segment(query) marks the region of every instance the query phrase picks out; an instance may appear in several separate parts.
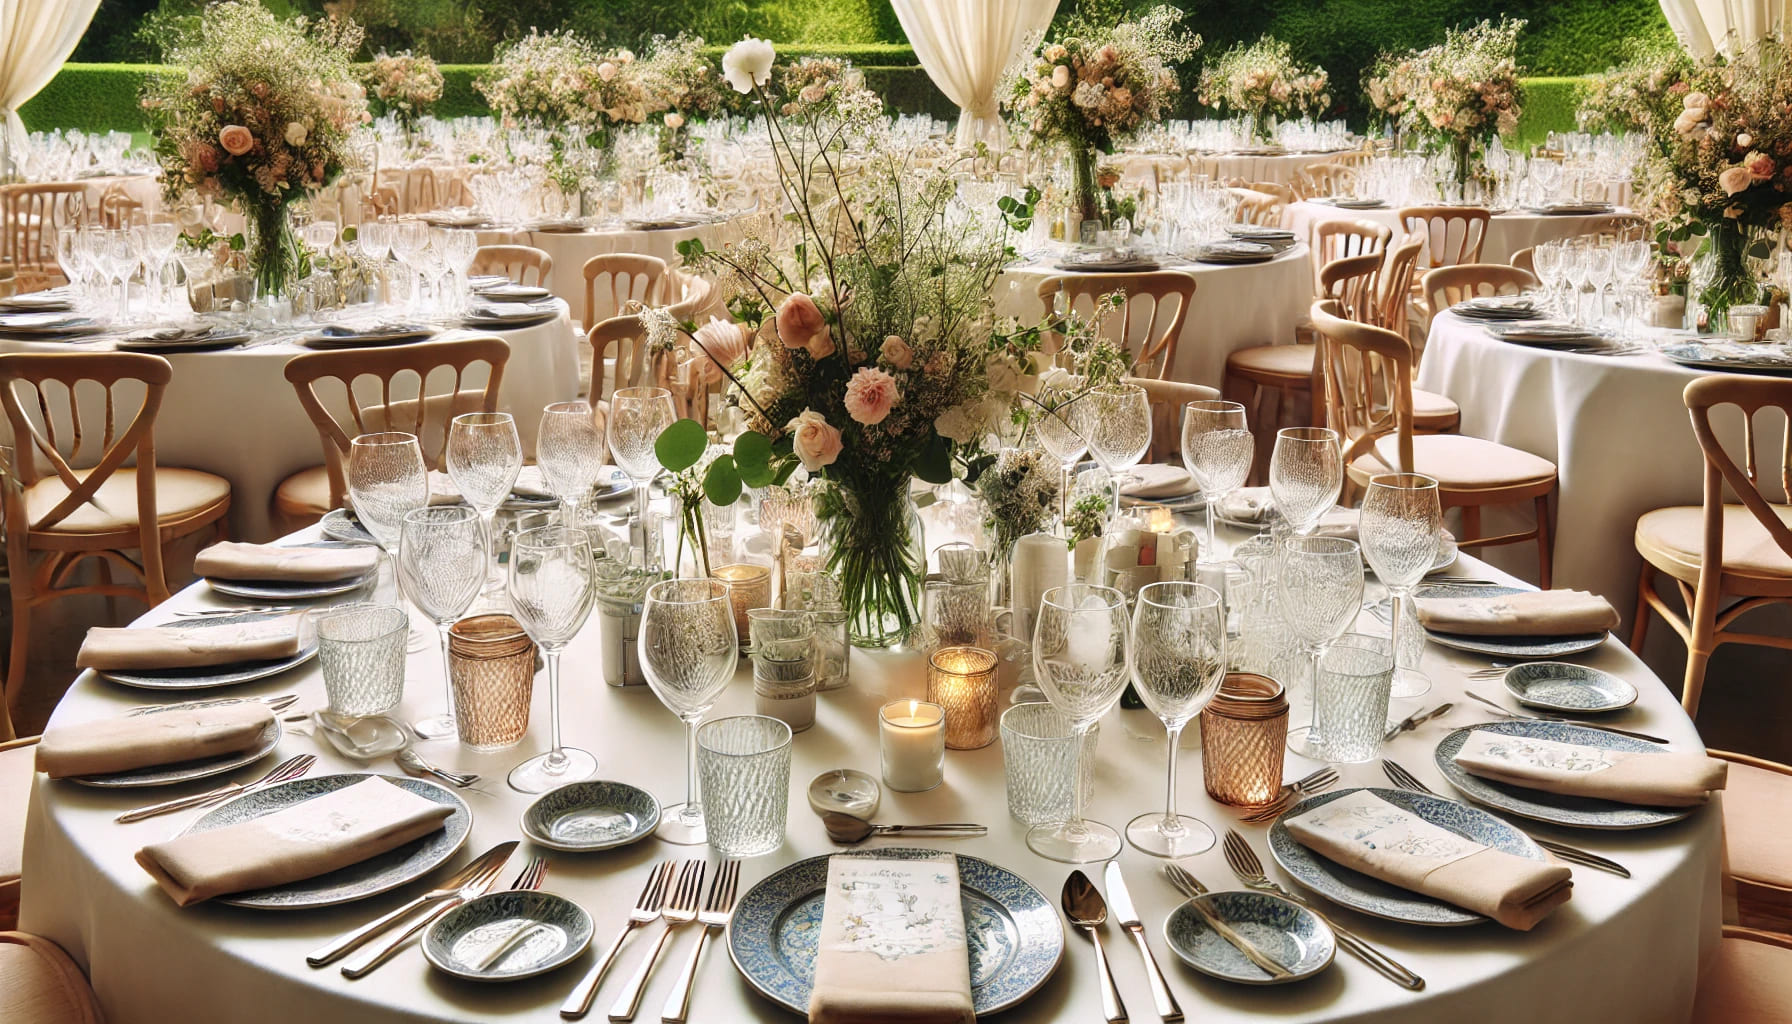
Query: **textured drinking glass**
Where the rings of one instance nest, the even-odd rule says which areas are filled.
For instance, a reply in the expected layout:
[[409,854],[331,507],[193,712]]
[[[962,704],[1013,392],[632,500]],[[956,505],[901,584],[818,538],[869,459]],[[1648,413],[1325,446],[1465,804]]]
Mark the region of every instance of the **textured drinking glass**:
[[[1320,659],[1326,643],[1343,633],[1360,613],[1364,577],[1360,545],[1346,538],[1289,536],[1282,544],[1280,576],[1277,583],[1282,617],[1293,634],[1302,641],[1310,666],[1310,677],[1316,688]],[[1309,727],[1289,731],[1288,749],[1316,760],[1326,760],[1323,734],[1317,724],[1316,710]]]
[[563,524],[577,527],[579,509],[593,491],[605,461],[605,437],[596,424],[592,407],[584,401],[554,402],[544,407],[537,440],[537,461],[547,485],[561,503]]
[[923,624],[927,652],[950,646],[989,647],[993,624],[993,611],[990,603],[989,586],[986,577],[979,577],[972,582],[929,581],[924,585],[923,606]]
[[[1128,680],[1128,617],[1125,597],[1114,588],[1075,584],[1048,590],[1042,598],[1034,636],[1033,657],[1036,678],[1051,704],[1068,717],[1077,736],[1086,736],[1091,726],[1117,702]],[[1108,825],[1084,820],[1080,790],[1069,819],[1060,825],[1034,827],[1028,834],[1028,847],[1041,856],[1067,863],[1085,863],[1110,859],[1122,849],[1119,834]]]
[[992,651],[972,646],[947,646],[934,651],[930,657],[927,672],[926,700],[941,705],[945,714],[945,745],[953,749],[977,749],[988,745],[996,740],[998,723],[996,669],[999,660]]
[[1113,384],[1093,388],[1074,403],[1079,432],[1087,439],[1091,455],[1112,477],[1112,506],[1117,508],[1127,470],[1142,460],[1150,448],[1152,429],[1149,399],[1143,387],[1135,384]]
[[645,526],[648,515],[648,484],[661,468],[654,444],[662,432],[677,419],[670,390],[658,387],[631,387],[616,389],[611,396],[608,429],[609,446],[615,463],[636,485],[636,519]]
[[448,436],[445,459],[447,472],[464,498],[481,516],[491,560],[486,588],[501,586],[504,580],[497,574],[495,518],[498,508],[509,495],[523,464],[522,450],[514,419],[509,413],[479,413],[460,414],[452,420]]
[[987,586],[989,569],[989,552],[966,541],[953,541],[938,546],[934,552],[934,560],[941,577],[949,582],[958,583],[978,582]]
[[1255,440],[1247,426],[1245,408],[1238,402],[1206,400],[1186,403],[1183,408],[1180,448],[1183,462],[1206,499],[1207,538],[1203,551],[1210,561],[1216,556],[1215,508],[1246,481],[1253,461]]
[[648,684],[660,701],[686,724],[689,736],[686,802],[665,808],[656,835],[678,845],[696,845],[706,842],[705,811],[699,797],[696,763],[696,735],[703,716],[720,696],[734,672],[738,658],[738,639],[728,585],[719,579],[666,580],[653,585],[646,594],[638,643],[641,665]]
[[1273,503],[1294,534],[1305,536],[1312,533],[1323,515],[1335,506],[1342,488],[1343,472],[1338,433],[1327,428],[1299,427],[1279,429],[1271,458],[1269,484]]
[[1137,816],[1127,826],[1127,837],[1134,847],[1150,855],[1171,858],[1195,855],[1212,847],[1216,836],[1201,820],[1177,813],[1176,766],[1180,737],[1185,725],[1213,698],[1225,676],[1225,612],[1220,592],[1201,584],[1184,582],[1152,583],[1139,591],[1131,627],[1131,678],[1141,699],[1165,725],[1168,739],[1168,762],[1165,811]]
[[1200,715],[1204,786],[1212,799],[1233,806],[1254,807],[1266,805],[1280,794],[1289,711],[1282,685],[1266,675],[1239,672],[1227,675],[1220,689]]
[[1394,659],[1391,642],[1375,636],[1350,632],[1332,641],[1320,657],[1315,705],[1315,729],[1322,738],[1325,760],[1342,763],[1359,763],[1373,759],[1379,752],[1386,727]]
[[476,751],[491,751],[511,747],[523,739],[528,727],[535,668],[536,646],[513,616],[501,614],[489,614],[462,619],[449,628],[449,670],[454,692],[455,719],[461,743]]
[[396,552],[402,523],[407,512],[428,505],[429,491],[427,472],[417,437],[413,434],[398,432],[380,432],[360,435],[351,440],[346,473],[349,498],[359,520],[389,554]]
[[784,721],[794,731],[804,731],[814,725],[816,688],[813,619],[806,611],[765,608],[755,608],[748,611],[750,660],[752,665],[755,706],[759,714]]
[[704,797],[703,815],[707,822],[709,847],[720,857],[751,857],[771,852],[783,844],[788,804],[792,731],[783,721],[763,716],[735,716],[707,723],[695,733],[696,760]]
[[1441,513],[1437,480],[1420,474],[1399,473],[1373,476],[1362,501],[1359,534],[1365,560],[1388,590],[1392,601],[1392,636],[1395,640],[1396,661],[1392,695],[1398,699],[1414,699],[1430,691],[1431,679],[1416,665],[1401,664],[1399,639],[1403,623],[1416,613],[1412,606],[1412,590],[1437,559]]
[[588,533],[578,529],[551,525],[519,533],[513,542],[509,564],[508,591],[513,614],[545,655],[549,674],[551,749],[514,767],[508,778],[509,784],[520,792],[539,793],[590,777],[596,771],[597,759],[587,751],[562,745],[559,697],[559,666],[561,653],[587,620],[595,599],[595,574]]
[[[1098,741],[1099,725],[1091,728],[1085,741],[1080,741],[1069,719],[1047,702],[1029,702],[1012,705],[1001,715],[1000,726],[1009,814],[1016,820],[1029,826],[1064,822],[1070,818],[1076,798],[1071,789],[1075,779],[1085,804],[1093,797],[1093,752]],[[1079,760],[1079,742],[1086,742],[1088,756]]]
[[381,715],[395,708],[402,698],[409,629],[408,615],[395,605],[351,604],[328,609],[316,617],[319,664],[331,713],[346,717],[359,718]]
[[484,529],[476,510],[462,506],[428,506],[406,513],[401,528],[398,559],[399,579],[403,590],[414,606],[437,626],[442,654],[445,704],[443,713],[414,723],[413,730],[425,739],[454,735],[453,687],[448,665],[449,626],[468,610],[485,582],[487,564]]
[[850,681],[850,647],[848,633],[849,614],[843,610],[831,609],[811,613],[815,630],[815,678],[817,691],[826,691],[845,687]]

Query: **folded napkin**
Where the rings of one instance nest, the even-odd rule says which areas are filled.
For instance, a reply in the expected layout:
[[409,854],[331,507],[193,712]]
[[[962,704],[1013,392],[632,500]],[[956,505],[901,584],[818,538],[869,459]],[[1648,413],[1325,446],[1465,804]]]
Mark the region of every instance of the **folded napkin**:
[[1145,499],[1179,496],[1192,492],[1196,487],[1190,474],[1185,468],[1164,464],[1141,464],[1129,470],[1129,481],[1121,491],[1124,496]]
[[217,896],[281,885],[322,875],[376,856],[440,829],[453,808],[418,796],[375,776],[366,780],[252,820],[199,833],[190,833],[139,849],[135,859],[179,906],[187,906]]
[[1354,541],[1359,539],[1360,509],[1337,508],[1322,515],[1315,529],[1315,535],[1349,539]]
[[1393,884],[1485,915],[1510,928],[1527,931],[1571,897],[1571,870],[1559,864],[1532,860],[1492,849],[1428,822],[1366,791],[1355,791],[1285,822],[1289,831],[1300,843],[1341,865]]
[[[511,488],[511,495],[533,499],[550,499],[554,497],[553,492],[547,488],[537,467],[524,466]],[[453,505],[463,502],[463,495],[448,473],[433,469],[428,474],[431,505]]]
[[975,1018],[970,986],[969,962],[955,857],[945,854],[930,859],[900,860],[847,856],[830,857],[814,982],[808,1010],[809,1024],[971,1024]]
[[1273,499],[1268,487],[1243,487],[1227,495],[1218,508],[1218,512],[1226,518],[1237,522],[1260,523],[1267,521],[1274,509]]
[[327,583],[364,575],[374,569],[380,556],[380,550],[367,544],[342,547],[287,547],[237,542],[220,542],[201,551],[195,559],[194,573],[202,577],[229,580]]
[[1418,617],[1425,629],[1445,633],[1490,636],[1560,636],[1607,632],[1619,626],[1619,615],[1604,598],[1587,592],[1571,590],[1550,590],[1507,594],[1490,597],[1468,597],[1452,598],[1422,597],[1415,600]]
[[1453,760],[1472,775],[1530,789],[1645,806],[1666,807],[1696,806],[1707,802],[1711,792],[1726,787],[1727,763],[1698,752],[1629,752],[1482,730],[1471,732]]
[[283,616],[255,621],[205,627],[90,628],[76,657],[76,668],[100,671],[207,667],[289,658],[300,650],[299,616]]
[[266,703],[246,702],[199,709],[159,712],[56,727],[45,731],[37,746],[36,768],[54,778],[106,774],[225,755],[250,749],[258,742],[274,716]]

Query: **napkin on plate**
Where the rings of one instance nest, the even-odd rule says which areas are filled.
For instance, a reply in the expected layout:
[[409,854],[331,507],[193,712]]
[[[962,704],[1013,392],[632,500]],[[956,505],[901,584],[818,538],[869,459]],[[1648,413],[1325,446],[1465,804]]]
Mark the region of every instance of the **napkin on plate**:
[[1225,496],[1218,508],[1219,514],[1231,521],[1258,524],[1266,522],[1275,509],[1269,487],[1242,487]]
[[230,580],[327,583],[365,575],[377,566],[380,550],[369,545],[337,547],[287,547],[237,542],[220,542],[201,551],[195,559],[194,573],[200,577]]
[[217,896],[286,884],[322,875],[376,856],[441,828],[453,808],[406,791],[376,776],[363,781],[245,822],[181,836],[140,848],[135,859],[179,906],[187,906]]
[[[433,470],[428,473],[431,505],[451,505],[463,503],[462,493],[449,474],[443,471]],[[535,467],[525,467],[512,485],[510,495],[518,497],[542,500],[554,498],[553,492],[547,488],[541,477],[540,471]]]
[[1571,590],[1550,590],[1505,594],[1489,597],[1419,597],[1415,602],[1419,620],[1426,629],[1436,632],[1480,636],[1562,636],[1607,632],[1619,626],[1619,615],[1604,598],[1587,592]]
[[808,1010],[809,1024],[971,1024],[975,1020],[956,860],[950,853],[926,859],[900,860],[853,856],[830,857],[814,982]]
[[1571,897],[1571,871],[1563,865],[1524,858],[1485,846],[1425,821],[1367,791],[1356,791],[1284,822],[1288,830],[1299,842],[1336,863],[1392,884],[1486,915],[1508,927],[1527,931]]
[[1140,464],[1128,471],[1129,479],[1121,491],[1123,496],[1134,498],[1147,499],[1182,496],[1191,492],[1196,488],[1191,475],[1185,468],[1166,464]]
[[90,628],[76,657],[76,668],[100,671],[150,670],[218,666],[288,658],[297,654],[301,647],[298,616],[284,616],[247,622],[203,627]]
[[1726,787],[1727,763],[1698,752],[1629,752],[1482,730],[1471,731],[1453,760],[1471,775],[1541,791],[1654,807],[1680,807],[1706,804],[1712,791]]
[[164,711],[57,727],[46,730],[37,746],[36,768],[54,778],[106,774],[225,755],[250,749],[259,741],[274,715],[265,703],[253,701],[190,710]]

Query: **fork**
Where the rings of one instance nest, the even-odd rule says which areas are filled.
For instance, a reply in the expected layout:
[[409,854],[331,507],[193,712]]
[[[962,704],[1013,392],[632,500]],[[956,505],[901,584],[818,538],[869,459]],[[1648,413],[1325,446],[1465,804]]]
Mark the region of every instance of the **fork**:
[[1425,986],[1424,980],[1355,933],[1343,927],[1304,897],[1269,879],[1264,872],[1261,862],[1246,840],[1236,830],[1228,829],[1224,842],[1224,856],[1232,871],[1247,888],[1273,893],[1307,908],[1331,927],[1339,944],[1391,980],[1412,991],[1421,991]]
[[712,931],[725,928],[730,921],[738,889],[740,860],[728,859],[719,864],[703,909],[697,919],[701,927],[698,939],[689,957],[677,984],[669,996],[660,1016],[663,1024],[686,1024],[694,979],[705,943]]
[[1671,741],[1654,735],[1607,725],[1596,725],[1575,720],[1558,715],[1546,715],[1517,712],[1506,708],[1490,699],[1465,690],[1465,695],[1497,712],[1504,718],[1522,720],[1570,724],[1617,734],[1652,743],[1667,745]]
[[[421,915],[376,949],[360,955],[344,965],[340,971],[346,978],[357,979],[365,976],[403,950],[412,938],[454,909],[487,892],[501,870],[501,860],[487,872],[464,885],[450,897]],[[545,874],[545,862],[537,864],[542,858],[534,858],[512,883],[512,889],[531,888],[539,885]]]
[[467,788],[478,782],[480,777],[476,774],[462,773],[443,769],[427,761],[412,749],[406,748],[398,752],[394,758],[396,764],[408,774],[417,777],[434,777],[458,788]]
[[676,929],[697,919],[699,901],[707,866],[704,861],[692,860],[682,865],[674,888],[669,898],[662,906],[661,917],[666,924],[653,949],[648,953],[608,1014],[610,1021],[631,1021],[638,1010],[645,988],[661,954]]
[[[306,961],[312,968],[325,966],[341,958],[419,910],[425,909],[419,927],[437,916],[437,910],[454,906],[485,892],[496,878],[519,842],[507,841],[496,845],[472,861],[453,876],[404,905],[359,928],[340,936],[307,956]],[[351,977],[359,977],[394,953],[411,932],[407,932],[377,952],[373,962]]]
[[[1524,828],[1518,828],[1545,850],[1564,860],[1627,878],[1631,878],[1631,873],[1619,863],[1583,849],[1538,836]],[[1381,762],[1384,773],[1397,787],[1415,792],[1433,795],[1438,795],[1400,764],[1384,757]]]
[[316,763],[316,755],[302,754],[283,760],[261,778],[249,783],[234,783],[196,794],[141,807],[122,813],[115,818],[116,823],[130,823],[172,812],[219,802],[229,797],[255,791],[298,778],[306,774]]
[[166,704],[147,704],[134,706],[127,711],[126,718],[169,711],[197,710],[242,703],[264,702],[276,714],[286,710],[298,701],[298,694],[283,694],[268,697],[195,699]]
[[1241,820],[1250,823],[1259,823],[1277,818],[1290,806],[1301,797],[1327,789],[1339,780],[1338,772],[1331,766],[1326,766],[1293,783],[1283,786],[1272,802],[1243,816]]
[[564,1019],[580,1019],[587,1013],[604,976],[614,961],[630,932],[657,919],[672,875],[673,862],[668,860],[655,865],[623,928],[599,963],[577,984],[559,1011]]
[[298,611],[299,607],[288,605],[262,605],[190,610],[177,610],[172,613],[175,618],[180,619],[200,618],[220,616],[272,613],[286,613]]

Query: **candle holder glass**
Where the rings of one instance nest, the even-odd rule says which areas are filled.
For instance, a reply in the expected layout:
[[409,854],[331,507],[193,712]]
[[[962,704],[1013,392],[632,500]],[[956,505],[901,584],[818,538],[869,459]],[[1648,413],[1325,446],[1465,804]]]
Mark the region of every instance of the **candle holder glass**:
[[755,607],[748,611],[750,644],[749,651],[752,664],[756,708],[759,714],[783,721],[794,731],[803,731],[813,725],[815,716],[814,628],[810,612]]
[[521,741],[527,732],[536,662],[536,646],[513,616],[501,614],[472,616],[455,623],[449,630],[449,663],[459,739],[468,749],[489,751],[507,748]]
[[884,785],[896,792],[921,792],[936,788],[943,780],[945,742],[944,709],[938,704],[916,700],[897,700],[884,705],[879,712],[881,768]]
[[930,656],[927,680],[926,700],[939,704],[945,711],[945,746],[952,749],[975,749],[987,746],[996,739],[998,727],[996,668],[998,659],[992,651],[972,646],[953,646],[939,649]]
[[953,646],[990,648],[993,629],[993,613],[990,603],[987,576],[981,575],[968,582],[937,580],[927,582],[924,587],[923,622],[924,649],[930,651]]
[[1242,807],[1266,806],[1280,794],[1289,709],[1282,685],[1266,675],[1236,672],[1227,675],[1217,695],[1200,714],[1204,786],[1211,798],[1225,804]]

